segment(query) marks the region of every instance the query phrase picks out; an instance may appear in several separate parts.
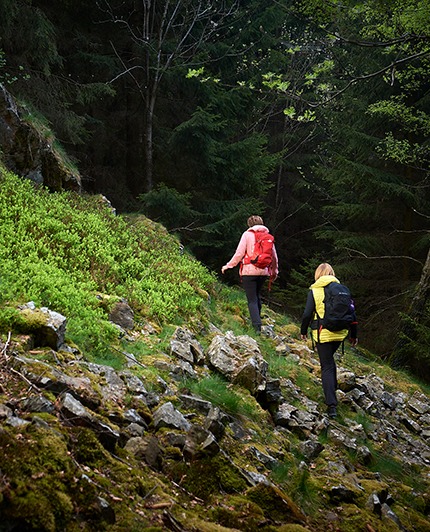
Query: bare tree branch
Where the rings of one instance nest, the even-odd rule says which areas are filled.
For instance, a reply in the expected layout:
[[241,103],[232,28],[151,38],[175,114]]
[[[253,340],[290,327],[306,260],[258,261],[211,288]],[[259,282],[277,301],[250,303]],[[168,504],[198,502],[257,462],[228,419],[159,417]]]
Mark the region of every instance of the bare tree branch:
[[7,351],[8,348],[10,343],[11,337],[11,332],[9,331],[7,340],[3,347],[1,352],[0,354],[4,357],[6,361],[8,360]]
[[346,251],[354,253],[359,256],[358,258],[369,260],[383,260],[404,259],[409,260],[418,263],[422,267],[424,266],[423,262],[419,260],[409,256],[397,255],[389,255],[373,256],[369,256],[363,252],[358,250],[345,247]]

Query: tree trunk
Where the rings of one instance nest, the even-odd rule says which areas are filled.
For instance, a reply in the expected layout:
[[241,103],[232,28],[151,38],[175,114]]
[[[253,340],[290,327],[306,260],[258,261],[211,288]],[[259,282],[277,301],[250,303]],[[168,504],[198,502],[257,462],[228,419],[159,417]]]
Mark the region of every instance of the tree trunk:
[[148,96],[148,103],[145,110],[144,137],[144,164],[145,174],[143,177],[144,183],[144,192],[148,192],[152,190],[153,186],[153,122],[155,103],[155,95]]
[[144,149],[143,142],[144,133],[143,130],[143,122],[142,117],[144,112],[142,99],[136,91],[134,87],[128,87],[126,98],[127,102],[126,123],[126,144],[125,148],[126,156],[126,181],[129,189],[133,196],[138,196],[143,190],[142,186],[144,165],[143,160]]

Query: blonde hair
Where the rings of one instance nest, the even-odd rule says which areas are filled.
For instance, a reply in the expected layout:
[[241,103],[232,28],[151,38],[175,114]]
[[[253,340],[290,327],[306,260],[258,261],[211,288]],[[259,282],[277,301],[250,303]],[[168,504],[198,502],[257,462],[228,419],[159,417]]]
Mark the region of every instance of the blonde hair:
[[322,263],[316,268],[315,273],[315,281],[319,279],[321,277],[325,275],[330,275],[335,276],[335,273],[331,265],[327,263]]
[[261,217],[257,215],[253,215],[248,218],[247,223],[248,227],[251,227],[255,225],[263,225],[264,223],[262,217]]

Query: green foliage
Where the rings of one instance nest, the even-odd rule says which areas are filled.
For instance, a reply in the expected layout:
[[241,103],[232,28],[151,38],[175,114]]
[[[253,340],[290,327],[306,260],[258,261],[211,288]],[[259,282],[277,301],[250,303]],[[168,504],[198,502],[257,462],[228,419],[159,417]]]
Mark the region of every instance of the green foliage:
[[380,473],[384,477],[390,479],[402,480],[405,476],[404,463],[397,459],[386,454],[373,451],[372,455],[373,459],[372,463],[369,467],[370,470]]
[[[44,190],[37,190],[29,183],[2,170],[0,197],[0,252],[1,256],[0,275],[3,301],[17,302],[32,300],[39,306],[47,306],[66,315],[68,319],[68,333],[82,348],[101,353],[106,351],[108,343],[118,335],[117,330],[108,320],[108,309],[104,308],[98,295],[100,293],[127,299],[143,317],[163,322],[194,314],[202,308],[207,295],[201,287],[210,288],[214,280],[208,271],[181,250],[176,240],[152,226],[146,219],[138,219],[130,227],[123,218],[116,217],[96,198],[87,198],[67,193],[53,195]],[[13,311],[3,311],[2,327],[6,327],[13,322]]]
[[191,208],[190,203],[192,194],[188,192],[182,194],[175,189],[167,186],[161,183],[148,193],[140,196],[145,211],[151,218],[155,219],[159,216],[163,224],[170,228],[179,228],[181,224],[186,224],[196,216],[197,212]]
[[4,84],[8,86],[11,85],[19,79],[23,79],[27,80],[31,77],[25,73],[24,67],[19,66],[16,73],[8,72],[6,67],[7,63],[5,53],[0,48],[0,83]]
[[[247,305],[246,297],[243,289],[235,287],[229,287],[225,284],[217,283],[215,297],[212,301],[210,306],[211,314],[211,319],[215,325],[224,330],[232,330],[235,335],[243,334],[247,328],[245,324],[246,320],[249,316]],[[251,332],[251,326],[248,331]],[[225,279],[230,280],[227,276]]]
[[171,135],[168,148],[172,158],[172,168],[167,186],[182,191],[173,194],[170,188],[163,187],[144,196],[143,201],[151,208],[147,212],[170,228],[182,225],[183,240],[192,251],[207,264],[217,269],[235,248],[239,236],[246,227],[246,220],[250,214],[263,212],[263,199],[269,188],[268,177],[277,159],[267,151],[267,136],[256,133],[239,133],[237,129],[242,129],[242,108],[245,104],[241,102],[237,91],[218,91],[210,97],[207,106],[196,109],[190,118],[179,125]]
[[415,374],[421,376],[426,375],[430,362],[430,305],[426,305],[423,318],[419,321],[413,319],[405,313],[400,313],[402,327],[399,335],[395,351],[390,358],[391,364],[398,369],[400,367],[413,372]]
[[321,492],[320,488],[313,478],[308,468],[301,468],[296,466],[296,467],[293,471],[291,476],[286,484],[288,492],[295,502],[304,510],[312,514],[315,514],[321,506]]
[[276,353],[272,353],[268,352],[265,356],[265,358],[268,363],[268,371],[269,375],[273,378],[280,378],[297,379],[298,373],[298,367],[297,362],[293,359]]
[[[319,220],[314,220],[315,234],[326,252],[314,256],[332,264],[338,277],[350,287],[356,302],[360,326],[360,334],[366,337],[368,348],[387,355],[394,346],[395,338],[391,330],[398,330],[398,312],[404,308],[421,273],[420,265],[428,249],[424,218],[419,214],[428,211],[428,198],[422,192],[426,182],[426,172],[411,168],[419,161],[425,167],[426,163],[421,154],[422,132],[426,127],[426,116],[416,108],[402,109],[399,99],[384,100],[368,108],[379,96],[386,96],[386,88],[376,79],[371,84],[373,90],[366,93],[358,86],[350,89],[350,94],[343,95],[341,101],[350,110],[347,123],[342,105],[333,106],[327,113],[327,141],[321,145],[321,159],[315,167],[312,188],[320,203]],[[401,116],[405,116],[405,123],[400,121]],[[378,58],[379,65],[385,60]],[[309,285],[314,276],[309,276]],[[385,123],[379,119],[384,115]],[[371,289],[377,285],[379,290]],[[406,130],[409,126],[415,130]]]

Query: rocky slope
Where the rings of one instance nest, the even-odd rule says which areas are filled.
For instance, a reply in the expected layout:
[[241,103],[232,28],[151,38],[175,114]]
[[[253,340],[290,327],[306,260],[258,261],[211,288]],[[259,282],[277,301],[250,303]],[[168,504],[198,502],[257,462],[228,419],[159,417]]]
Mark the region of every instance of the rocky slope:
[[[3,270],[1,280],[4,295],[4,272],[16,283],[16,295],[8,291],[10,298],[22,298],[23,284],[15,277],[41,276],[44,300],[54,300],[51,290],[61,290],[69,278],[80,279],[76,257],[90,253],[82,263],[95,270],[90,288],[102,291],[107,286],[143,286],[140,302],[133,309],[116,294],[102,293],[74,301],[74,309],[89,310],[81,301],[105,303],[110,312],[88,314],[95,320],[110,319],[109,328],[119,335],[111,345],[104,336],[99,342],[108,345],[112,356],[96,361],[81,347],[67,342],[68,317],[30,302],[20,307],[20,333],[7,330],[8,309],[2,314],[3,331],[0,335],[0,531],[195,531],[321,531],[430,531],[429,503],[430,465],[430,408],[428,388],[370,359],[363,351],[347,351],[339,360],[339,417],[329,421],[324,409],[318,362],[310,346],[298,340],[298,329],[265,307],[263,335],[249,337],[243,306],[222,301],[222,290],[199,286],[198,275],[185,264],[183,270],[173,268],[168,258],[185,259],[165,231],[143,224],[134,227],[133,238],[117,238],[133,242],[133,250],[119,248],[107,235],[123,230],[123,226],[97,217],[93,211],[74,218],[74,213],[85,206],[45,210],[36,220],[23,218],[18,201],[18,187],[9,183],[11,192],[3,195],[2,227],[12,227],[2,235]],[[70,171],[40,132],[21,119],[22,112],[0,85],[0,141],[3,161],[18,174],[54,190],[80,190],[80,177]],[[198,311],[178,328],[149,319],[150,291],[162,290],[159,300],[169,305],[170,317],[187,297],[190,311],[197,307],[193,295],[213,309],[202,316]],[[28,267],[18,271],[15,257],[24,244],[33,254]],[[130,275],[104,262],[111,260],[115,266],[125,260],[138,277],[128,284]],[[85,283],[68,284],[61,301],[72,297]],[[36,211],[37,201],[26,192],[21,204]],[[92,327],[89,334],[102,336],[105,327]],[[42,227],[41,217],[58,217]],[[104,278],[112,269],[116,274],[108,284]],[[45,262],[48,248],[55,261]],[[53,275],[58,283],[47,283]],[[20,235],[15,247],[9,244]],[[175,277],[169,285],[165,276]]]
[[[168,530],[179,531],[252,530],[429,531],[430,403],[424,389],[403,376],[348,351],[339,363],[340,415],[336,421],[327,419],[322,401],[318,362],[311,348],[296,340],[295,326],[277,326],[275,316],[267,317],[262,336],[254,338],[211,326],[194,330],[179,326],[164,344],[152,323],[136,326],[132,311],[124,301],[111,316],[130,351],[122,350],[122,368],[90,363],[76,347],[64,344],[66,318],[47,309],[38,309],[29,303],[22,310],[31,324],[31,333],[2,339],[0,358],[0,531],[44,530],[49,531],[100,530]],[[147,354],[132,355],[132,345],[138,340],[146,342]]]

